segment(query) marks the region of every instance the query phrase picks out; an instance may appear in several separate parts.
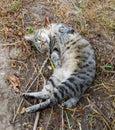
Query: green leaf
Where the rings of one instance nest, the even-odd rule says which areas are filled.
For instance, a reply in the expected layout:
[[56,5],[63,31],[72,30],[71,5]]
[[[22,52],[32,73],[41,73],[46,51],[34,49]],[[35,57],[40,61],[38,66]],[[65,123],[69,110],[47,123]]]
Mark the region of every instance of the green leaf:
[[113,65],[111,64],[107,64],[103,66],[104,68],[108,69],[112,69],[113,67]]
[[33,33],[34,30],[32,26],[29,26],[28,28],[28,32],[29,34]]
[[10,5],[11,10],[15,10],[17,7],[18,9],[18,7],[20,4],[21,3],[17,1],[13,3]]

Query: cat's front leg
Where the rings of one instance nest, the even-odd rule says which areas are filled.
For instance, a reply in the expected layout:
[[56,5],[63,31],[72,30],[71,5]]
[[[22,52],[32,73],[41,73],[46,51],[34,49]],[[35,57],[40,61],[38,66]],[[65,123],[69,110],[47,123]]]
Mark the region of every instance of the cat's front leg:
[[26,99],[30,99],[28,98],[36,99],[34,98],[39,99],[46,99],[50,98],[51,94],[50,87],[50,85],[45,85],[43,89],[41,91],[37,92],[36,92],[22,93],[22,96]]
[[59,55],[55,50],[54,52],[52,52],[51,56],[51,60],[53,63],[55,67],[56,68],[57,68],[61,67],[62,63],[61,65],[61,59]]
[[34,92],[26,93],[22,93],[22,96],[26,99],[31,99],[29,98],[34,99],[48,99],[50,96],[48,92],[41,91],[39,92]]

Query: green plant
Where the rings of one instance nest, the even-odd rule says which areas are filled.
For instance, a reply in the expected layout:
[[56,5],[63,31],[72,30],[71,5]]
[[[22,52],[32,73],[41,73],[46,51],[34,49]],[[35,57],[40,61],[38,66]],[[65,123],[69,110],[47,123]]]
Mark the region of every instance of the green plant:
[[10,6],[11,10],[14,10],[18,8],[20,4],[20,2],[18,1],[13,2]]
[[109,63],[102,66],[103,67],[106,69],[112,69],[113,67],[113,65]]
[[34,30],[32,26],[29,26],[28,29],[28,34],[31,34]]

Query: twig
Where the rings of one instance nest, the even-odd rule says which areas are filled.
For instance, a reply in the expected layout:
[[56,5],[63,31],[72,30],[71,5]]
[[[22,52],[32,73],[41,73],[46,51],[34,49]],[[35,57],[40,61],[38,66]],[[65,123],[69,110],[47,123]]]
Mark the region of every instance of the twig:
[[81,124],[78,120],[77,123],[78,121],[79,130],[82,130]]
[[71,129],[70,121],[68,115],[66,111],[65,112],[67,121],[69,129]]
[[33,130],[36,130],[37,128],[38,121],[40,116],[40,112],[37,112],[34,124]]
[[64,130],[64,118],[63,120],[64,116],[64,110],[62,106],[62,130]]
[[[106,118],[105,118],[104,114],[98,108],[95,109],[94,107],[93,110],[94,112],[97,113],[103,120],[107,128],[108,128],[108,130],[112,130]],[[96,110],[97,109],[97,110]]]
[[49,129],[48,128],[49,122],[50,122],[53,111],[53,107],[52,107],[50,115],[48,120],[47,125],[45,130]]
[[22,99],[18,107],[17,108],[16,112],[13,118],[11,123],[14,123],[16,118],[19,113],[21,106],[24,100],[25,99]]
[[27,88],[34,76],[34,73],[28,82],[25,87],[26,90]]

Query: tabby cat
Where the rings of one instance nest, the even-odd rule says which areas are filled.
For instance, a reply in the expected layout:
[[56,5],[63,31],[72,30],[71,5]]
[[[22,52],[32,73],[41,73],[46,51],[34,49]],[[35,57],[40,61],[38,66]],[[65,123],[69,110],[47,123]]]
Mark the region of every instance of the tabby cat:
[[53,73],[49,79],[46,84],[40,92],[23,93],[23,97],[26,98],[31,98],[44,99],[41,103],[31,106],[26,109],[26,112],[36,112],[52,106],[63,101],[62,106],[66,108],[74,107],[77,103],[86,90],[90,87],[95,75],[95,65],[96,67],[94,52],[91,45],[90,46],[89,42],[79,35],[73,28],[61,23],[53,23],[47,26],[47,27],[36,30],[33,34],[25,35],[25,39],[30,41],[33,42],[36,47],[39,51],[43,52],[47,50],[50,52],[50,56],[52,61],[54,64],[55,68]]

